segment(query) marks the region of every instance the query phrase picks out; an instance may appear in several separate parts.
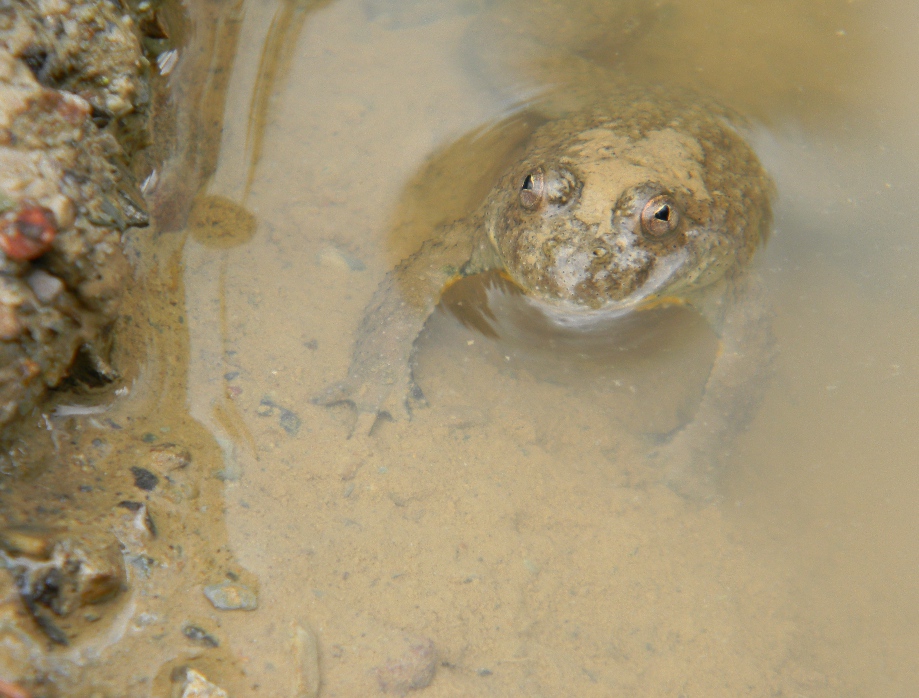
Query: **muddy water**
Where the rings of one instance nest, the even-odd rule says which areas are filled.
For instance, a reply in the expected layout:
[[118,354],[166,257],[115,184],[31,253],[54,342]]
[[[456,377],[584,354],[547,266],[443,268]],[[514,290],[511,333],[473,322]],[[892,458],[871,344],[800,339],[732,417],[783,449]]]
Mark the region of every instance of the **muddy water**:
[[[218,251],[191,239],[183,252],[190,339],[188,398],[191,413],[214,433],[231,477],[224,489],[224,522],[233,556],[259,581],[262,606],[227,640],[252,682],[287,695],[298,678],[289,638],[292,620],[317,636],[324,696],[377,692],[381,668],[401,659],[398,636],[434,642],[439,666],[426,695],[533,695],[906,695],[917,688],[917,557],[916,403],[915,224],[912,112],[908,34],[903,7],[834,3],[815,10],[806,3],[578,4],[579,10],[529,4],[352,2],[318,7],[287,41],[290,52],[262,126],[258,158],[240,135],[251,129],[253,95],[244,76],[229,84],[222,149],[211,191],[235,198],[258,217],[258,231],[249,243]],[[362,308],[386,271],[441,223],[469,213],[522,126],[502,121],[511,106],[558,82],[587,80],[604,70],[620,71],[631,79],[692,85],[736,107],[751,119],[754,140],[777,182],[776,234],[759,262],[776,308],[779,359],[765,402],[720,482],[721,504],[700,508],[665,489],[645,460],[649,433],[666,433],[689,415],[715,350],[704,329],[684,318],[645,341],[614,340],[615,352],[549,341],[550,351],[508,331],[496,340],[441,312],[430,322],[419,344],[417,377],[430,403],[409,422],[383,423],[370,438],[348,438],[351,413],[312,406],[308,399],[346,369]],[[217,408],[228,385],[232,390],[232,420]],[[252,183],[243,201],[239,182]]]
[[[220,640],[220,655],[181,646],[166,627],[162,663],[188,661],[237,695],[308,695],[314,665],[302,660],[315,639],[322,696],[372,695],[400,680],[421,682],[436,650],[435,677],[419,695],[907,696],[919,689],[919,596],[917,392],[916,152],[916,11],[903,2],[776,2],[568,3],[578,9],[533,2],[344,0],[326,3],[243,2],[233,20],[240,39],[217,103],[224,100],[221,146],[181,255],[182,318],[166,314],[145,344],[151,352],[125,408],[158,429],[179,430],[192,449],[201,437],[162,395],[184,394],[189,415],[213,437],[195,456],[213,466],[192,516],[173,512],[169,544],[192,548],[210,537],[219,551],[161,590],[163,627],[195,614]],[[353,416],[347,407],[319,408],[309,399],[346,371],[363,308],[387,271],[441,225],[471,212],[529,127],[525,115],[508,115],[552,85],[588,82],[612,71],[632,81],[688,85],[719,99],[749,117],[751,137],[777,184],[776,231],[757,263],[774,305],[778,355],[763,405],[719,478],[717,503],[702,506],[670,492],[646,458],[656,439],[690,420],[718,347],[712,332],[694,315],[675,312],[646,328],[609,338],[560,336],[520,319],[510,299],[493,332],[463,313],[484,294],[485,279],[452,290],[419,339],[416,377],[429,403],[408,421],[381,422],[370,436],[349,437]],[[200,586],[225,568],[259,591],[258,611],[215,612],[200,600]],[[136,679],[136,695],[165,690],[162,672],[153,684]],[[163,331],[187,338],[187,348],[162,342]],[[133,620],[131,643],[147,632]]]

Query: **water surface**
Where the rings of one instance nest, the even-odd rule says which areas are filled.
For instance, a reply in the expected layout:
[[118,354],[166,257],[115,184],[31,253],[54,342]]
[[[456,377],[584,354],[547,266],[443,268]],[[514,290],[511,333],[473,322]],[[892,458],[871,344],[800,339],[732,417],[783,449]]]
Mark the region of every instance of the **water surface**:
[[[190,352],[186,386],[190,413],[211,431],[222,451],[224,514],[231,553],[260,584],[261,608],[229,635],[230,650],[251,682],[274,695],[291,695],[298,677],[290,659],[290,622],[311,628],[319,640],[324,696],[368,695],[378,690],[374,668],[385,664],[394,634],[432,639],[440,657],[436,677],[423,695],[907,696],[919,689],[919,546],[913,533],[919,525],[917,304],[915,83],[917,11],[906,2],[762,2],[581,3],[343,0],[323,4],[242,2],[240,40],[225,93],[222,141],[206,193],[243,206],[255,217],[255,230],[223,244],[193,232],[182,253]],[[556,337],[532,348],[532,336],[493,338],[443,312],[435,315],[419,342],[416,376],[430,403],[409,422],[382,423],[371,438],[349,438],[350,413],[313,406],[308,399],[345,372],[363,308],[387,271],[441,225],[470,212],[528,126],[507,115],[554,84],[589,81],[609,70],[633,82],[685,84],[720,99],[749,118],[751,137],[777,184],[775,234],[757,261],[775,308],[778,357],[764,403],[719,480],[719,503],[702,507],[669,491],[646,459],[650,434],[668,432],[690,416],[715,352],[714,337],[693,318],[673,318],[650,339],[576,347]]]

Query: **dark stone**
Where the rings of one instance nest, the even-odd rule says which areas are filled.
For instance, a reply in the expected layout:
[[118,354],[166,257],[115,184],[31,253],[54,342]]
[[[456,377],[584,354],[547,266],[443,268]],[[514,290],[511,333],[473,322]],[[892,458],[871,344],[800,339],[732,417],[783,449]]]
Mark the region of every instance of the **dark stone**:
[[182,634],[191,641],[211,648],[215,648],[219,646],[218,640],[201,628],[191,624],[185,624],[182,629]]
[[159,479],[155,474],[144,468],[135,466],[130,469],[134,477],[134,483],[136,487],[146,491],[152,491],[158,485]]
[[281,407],[281,414],[279,420],[280,426],[289,434],[293,436],[297,434],[301,425],[301,420],[298,415],[291,411]]

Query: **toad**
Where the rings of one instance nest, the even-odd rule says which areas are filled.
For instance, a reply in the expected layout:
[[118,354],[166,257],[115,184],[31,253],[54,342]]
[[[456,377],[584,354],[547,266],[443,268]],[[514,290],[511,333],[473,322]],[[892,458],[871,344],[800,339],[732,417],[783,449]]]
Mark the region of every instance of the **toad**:
[[320,404],[352,403],[358,414],[358,429],[369,431],[380,414],[405,417],[422,397],[412,378],[413,345],[446,286],[457,278],[497,269],[559,325],[586,328],[650,308],[676,304],[698,310],[719,337],[720,349],[695,416],[657,452],[668,481],[689,490],[688,479],[705,482],[704,471],[711,470],[759,400],[761,379],[768,368],[771,335],[768,314],[749,268],[755,252],[767,238],[771,223],[771,181],[727,110],[693,94],[673,89],[614,90],[602,99],[593,98],[569,112],[554,115],[533,131],[519,158],[507,168],[474,214],[447,227],[389,273],[365,311],[347,377],[314,400]]

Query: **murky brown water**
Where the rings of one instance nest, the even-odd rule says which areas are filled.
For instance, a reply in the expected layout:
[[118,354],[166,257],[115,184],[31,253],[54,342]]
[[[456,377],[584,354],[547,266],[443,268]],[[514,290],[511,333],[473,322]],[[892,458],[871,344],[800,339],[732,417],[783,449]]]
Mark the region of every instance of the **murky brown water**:
[[[184,249],[156,277],[163,299],[184,289],[184,313],[153,308],[157,327],[130,335],[149,352],[121,409],[163,440],[178,435],[209,473],[193,508],[176,501],[162,511],[165,543],[194,551],[155,587],[159,601],[132,599],[157,618],[141,623],[125,610],[121,642],[157,648],[132,676],[131,695],[166,695],[167,667],[190,662],[236,695],[307,696],[301,627],[318,643],[322,697],[379,693],[380,671],[405,654],[405,636],[437,647],[436,677],[419,695],[750,696],[911,696],[919,689],[919,469],[919,380],[916,249],[916,80],[918,11],[906,2],[576,2],[342,0],[323,2],[242,2],[227,32],[238,37],[235,60],[212,80],[225,104],[219,155]],[[560,82],[586,83],[611,70],[635,82],[684,84],[713,95],[750,118],[753,142],[778,186],[775,234],[757,261],[775,307],[779,357],[764,402],[718,483],[720,502],[703,507],[671,492],[646,460],[650,435],[672,431],[692,413],[717,349],[711,331],[692,314],[675,313],[662,326],[607,346],[528,330],[493,338],[441,311],[429,322],[418,346],[417,378],[430,404],[409,422],[382,422],[370,437],[349,437],[350,411],[316,406],[309,399],[346,371],[363,308],[387,271],[443,223],[465,216],[481,199],[527,124],[506,117],[513,106]],[[227,570],[259,590],[258,611],[214,612],[199,591]],[[220,654],[184,646],[174,629],[190,618],[220,636]],[[253,214],[226,225],[221,201],[238,204]],[[189,414],[214,442],[180,414],[183,393]],[[481,292],[471,281],[454,296]]]

